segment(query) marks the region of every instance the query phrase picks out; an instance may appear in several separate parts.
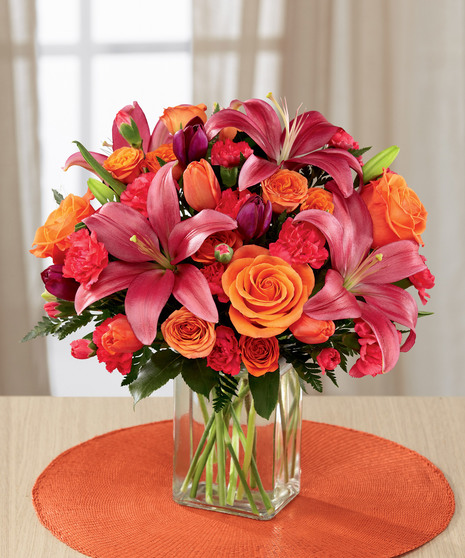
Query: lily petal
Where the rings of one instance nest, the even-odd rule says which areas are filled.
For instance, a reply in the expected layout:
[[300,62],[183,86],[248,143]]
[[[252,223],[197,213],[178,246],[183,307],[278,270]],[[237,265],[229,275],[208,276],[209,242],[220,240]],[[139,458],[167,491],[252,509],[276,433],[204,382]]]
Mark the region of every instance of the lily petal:
[[194,266],[190,264],[181,264],[177,266],[173,291],[174,297],[191,312],[200,318],[206,321],[216,323],[219,319],[216,305],[214,301],[207,281],[201,272]]
[[[146,153],[148,149],[150,140],[150,129],[145,114],[136,101],[131,105],[127,105],[120,111],[127,113],[130,118],[132,118],[137,126],[142,142],[142,148]],[[112,131],[113,147],[113,151],[114,151],[122,147],[129,146],[129,144],[120,133],[116,124],[116,119],[113,123]]]
[[347,291],[343,286],[343,279],[339,273],[333,270],[329,269],[326,274],[324,287],[308,300],[303,307],[303,312],[308,316],[314,319],[321,320],[330,320],[356,318],[361,316],[361,311],[355,296]]
[[369,277],[369,283],[393,283],[422,271],[427,267],[418,252],[419,247],[417,243],[411,240],[399,240],[381,247],[374,251],[371,256],[375,257],[378,256],[381,260],[372,268],[373,272]]
[[175,280],[174,273],[170,270],[152,269],[141,274],[132,281],[128,289],[125,301],[125,309],[128,320],[138,340],[145,345],[151,345],[156,337],[159,316],[162,310],[169,298],[173,290]]
[[248,158],[244,164],[239,175],[239,190],[241,191],[261,182],[263,180],[267,179],[279,169],[279,167],[275,162],[260,158],[252,154]]
[[230,217],[220,212],[210,209],[206,209],[201,211],[196,215],[177,224],[173,229],[168,241],[168,251],[171,257],[171,264],[174,265],[195,253],[200,247],[207,237],[216,232],[233,230],[238,227],[236,221]]
[[[297,121],[294,125],[296,119],[292,120],[289,125],[290,129],[295,125],[299,126],[299,132],[293,144],[290,154],[290,158],[309,153],[327,144],[339,128],[333,125],[318,111],[308,111],[297,117]],[[285,131],[283,131],[282,140],[284,139]]]
[[[159,253],[159,244],[157,236],[146,219],[136,210],[123,204],[115,202],[109,202],[101,207],[99,211],[83,221],[91,231],[95,231],[99,241],[103,242],[107,251],[118,259],[128,262],[141,262],[155,260],[155,255]],[[134,235],[138,239],[137,243],[130,240]],[[147,250],[141,250],[139,242],[143,244]]]
[[171,143],[172,141],[172,136],[169,132],[163,121],[159,120],[155,126],[151,136],[149,145],[148,152],[156,150],[159,147],[164,144]]
[[150,186],[147,199],[147,209],[150,223],[157,235],[164,250],[168,250],[168,239],[175,226],[181,221],[176,183],[172,175],[172,168],[177,162],[171,162],[162,166],[155,176]]
[[150,263],[138,263],[138,264],[114,261],[108,264],[101,273],[97,282],[93,284],[89,289],[81,285],[78,289],[75,299],[75,308],[78,315],[87,307],[94,302],[121,290],[127,289],[136,276],[142,273],[153,269],[155,267]]
[[[80,152],[76,152],[67,159],[63,168],[64,171],[66,171],[72,166],[79,166],[89,171],[94,172],[94,171],[91,167],[85,160]],[[89,152],[97,161],[101,166],[108,157],[102,154],[94,152]]]

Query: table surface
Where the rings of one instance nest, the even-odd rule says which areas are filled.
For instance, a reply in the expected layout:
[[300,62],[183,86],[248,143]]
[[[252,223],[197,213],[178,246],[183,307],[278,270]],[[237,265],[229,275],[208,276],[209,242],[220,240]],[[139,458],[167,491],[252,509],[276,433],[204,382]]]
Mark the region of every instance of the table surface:
[[[32,505],[31,490],[38,475],[61,452],[92,437],[112,430],[165,419],[172,418],[172,398],[153,397],[139,403],[134,411],[130,398],[0,397],[0,499],[0,556],[6,558],[75,558],[83,555],[63,544],[39,523]],[[407,555],[417,558],[465,558],[465,434],[465,397],[374,397],[309,396],[304,398],[303,418],[352,428],[372,433],[397,442],[424,455],[443,471],[454,492],[456,500],[456,511],[447,529],[433,540]]]

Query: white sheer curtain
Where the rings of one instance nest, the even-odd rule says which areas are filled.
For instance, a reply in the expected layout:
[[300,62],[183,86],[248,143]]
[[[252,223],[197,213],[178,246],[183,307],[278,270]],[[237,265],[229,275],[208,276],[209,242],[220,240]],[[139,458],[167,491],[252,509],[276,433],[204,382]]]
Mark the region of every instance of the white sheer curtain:
[[40,297],[36,295],[42,291],[40,276],[40,263],[28,254],[31,240],[34,236],[34,226],[40,219],[40,195],[38,163],[37,116],[34,34],[34,2],[27,0],[0,0],[0,72],[2,83],[0,90],[0,115],[1,137],[0,161],[2,198],[0,203],[1,249],[2,266],[0,277],[1,309],[0,360],[0,395],[48,394],[48,382],[44,344],[41,340],[20,345],[21,339],[41,317]]
[[303,108],[320,110],[332,122],[342,126],[354,136],[362,146],[373,145],[373,153],[395,143],[402,149],[394,167],[418,194],[430,214],[423,252],[438,284],[431,292],[432,299],[425,309],[435,312],[435,316],[419,320],[417,343],[410,353],[402,355],[397,368],[383,377],[354,380],[339,373],[341,390],[326,389],[326,393],[397,395],[465,395],[465,379],[461,346],[465,337],[465,290],[462,285],[465,274],[465,259],[462,244],[465,237],[463,160],[465,148],[465,3],[460,0],[382,0],[288,0],[195,0],[194,5],[194,102],[227,104],[234,98],[264,97],[271,89],[278,96],[286,96],[290,109],[294,110],[303,102]]

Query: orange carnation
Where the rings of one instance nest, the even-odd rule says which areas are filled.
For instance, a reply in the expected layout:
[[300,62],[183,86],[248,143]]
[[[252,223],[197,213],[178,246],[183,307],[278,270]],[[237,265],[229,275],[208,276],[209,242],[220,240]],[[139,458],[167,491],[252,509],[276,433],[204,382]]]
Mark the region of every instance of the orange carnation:
[[329,320],[316,320],[304,314],[302,314],[301,318],[296,322],[290,326],[290,330],[296,339],[304,343],[311,344],[317,344],[326,342],[335,332],[335,325],[333,321]]
[[373,248],[382,246],[398,240],[413,240],[422,245],[421,233],[423,233],[426,227],[427,212],[415,192],[407,186],[405,179],[400,175],[384,170],[382,177],[365,185],[360,194],[368,208],[373,222]]
[[303,307],[310,295],[314,286],[314,273],[307,264],[300,264],[292,266],[281,258],[270,256],[267,249],[253,245],[245,245],[236,251],[231,262],[222,277],[222,286],[231,303],[229,313],[231,321],[240,334],[255,338],[268,338],[280,334],[301,317]]
[[121,147],[113,152],[103,163],[103,167],[111,173],[114,178],[125,183],[131,183],[141,172],[141,162],[143,161],[144,155],[142,150],[129,147]]
[[216,336],[214,324],[206,321],[196,316],[184,307],[173,312],[160,327],[164,338],[168,345],[185,357],[190,359],[207,357],[215,346]]
[[206,112],[207,106],[204,104],[199,104],[197,105],[180,105],[173,107],[169,107],[164,110],[163,114],[160,118],[163,122],[171,134],[175,134],[179,130],[185,127],[188,122],[198,115],[205,124],[207,117]]
[[245,336],[241,336],[239,343],[239,347],[241,351],[241,358],[248,372],[252,375],[257,377],[263,375],[268,372],[272,372],[278,369],[279,365],[279,344],[276,337],[264,338],[254,338]]
[[243,242],[241,236],[235,231],[222,231],[213,234],[206,238],[202,245],[196,253],[192,255],[192,259],[195,261],[206,264],[211,264],[216,262],[215,255],[215,247],[219,244],[226,244],[234,250],[236,250],[242,246]]
[[51,256],[56,264],[63,263],[66,250],[70,247],[71,243],[68,237],[75,229],[75,225],[95,212],[94,208],[90,205],[90,201],[94,196],[88,191],[83,197],[76,196],[72,194],[63,199],[58,208],[51,212],[44,225],[37,229],[30,252],[37,257],[43,258]]
[[281,213],[286,210],[289,212],[294,210],[305,200],[308,190],[308,184],[307,180],[304,176],[297,172],[285,169],[280,169],[261,183],[262,189],[262,196],[265,203],[270,200],[274,213]]
[[163,144],[153,151],[146,153],[144,163],[149,171],[156,173],[160,168],[160,164],[158,158],[165,162],[175,161],[176,157],[173,151],[172,144]]
[[301,211],[311,209],[317,209],[325,211],[332,214],[334,210],[333,198],[332,193],[328,191],[321,188],[310,188],[306,197],[300,208]]

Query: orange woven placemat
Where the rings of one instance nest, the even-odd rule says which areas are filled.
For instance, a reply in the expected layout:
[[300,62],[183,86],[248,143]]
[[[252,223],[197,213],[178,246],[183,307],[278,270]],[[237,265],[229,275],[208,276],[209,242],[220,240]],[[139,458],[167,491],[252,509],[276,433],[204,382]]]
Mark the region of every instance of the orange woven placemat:
[[97,558],[227,557],[290,558],[336,558],[395,557],[420,546],[433,538],[446,528],[454,512],[454,495],[442,472],[423,456],[388,440],[366,433],[326,424],[304,421],[302,433],[302,492],[271,521],[259,521],[181,506],[174,503],[171,496],[172,468],[172,421],[164,421],[111,432],[74,447],[59,455],[38,478],[33,490],[33,502],[40,520],[57,538],[85,555]]

